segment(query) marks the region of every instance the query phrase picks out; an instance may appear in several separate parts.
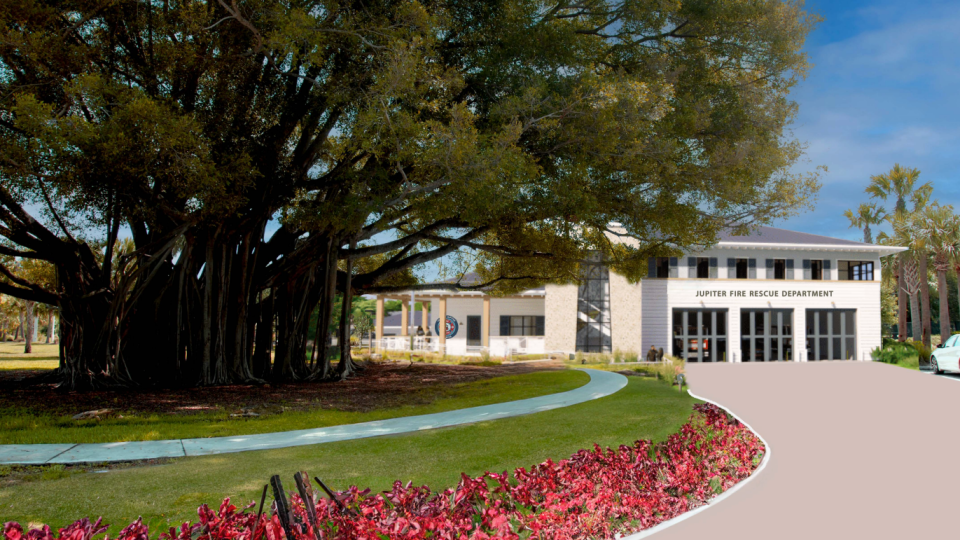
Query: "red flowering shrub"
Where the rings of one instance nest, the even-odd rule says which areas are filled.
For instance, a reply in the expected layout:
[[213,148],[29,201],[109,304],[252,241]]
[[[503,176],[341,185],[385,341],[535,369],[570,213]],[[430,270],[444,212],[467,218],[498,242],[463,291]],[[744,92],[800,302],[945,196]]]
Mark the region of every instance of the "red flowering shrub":
[[[648,528],[699,506],[744,479],[759,465],[765,450],[758,437],[714,405],[697,405],[690,421],[665,441],[656,445],[644,440],[616,449],[581,450],[568,459],[555,462],[549,460],[530,469],[518,468],[513,475],[490,473],[474,478],[463,475],[456,488],[434,493],[429,488],[395,483],[391,491],[375,494],[353,487],[337,495],[339,502],[322,498],[316,505],[318,530],[314,530],[300,497],[293,496],[293,540],[470,539],[570,539],[607,538]],[[205,504],[198,509],[199,523],[188,522],[159,535],[159,540],[288,540],[275,506],[269,514],[258,517],[250,504],[240,511],[226,498],[215,513]],[[5,540],[88,540],[107,529],[84,518],[53,535],[49,527],[24,533],[18,522],[4,524]],[[139,519],[122,530],[116,540],[149,540],[148,529]]]

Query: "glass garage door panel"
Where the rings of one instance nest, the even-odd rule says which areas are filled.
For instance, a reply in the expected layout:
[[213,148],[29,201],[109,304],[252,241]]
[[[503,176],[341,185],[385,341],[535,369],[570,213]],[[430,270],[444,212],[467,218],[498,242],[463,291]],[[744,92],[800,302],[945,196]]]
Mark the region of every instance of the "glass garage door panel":
[[672,312],[673,355],[685,359],[690,362],[717,362],[726,361],[727,351],[727,310],[695,309],[676,308]]
[[747,362],[752,361],[760,362],[771,361],[790,361],[794,359],[793,342],[793,310],[785,309],[742,309],[741,314],[741,352],[743,361]]
[[808,360],[833,360],[856,359],[856,310],[830,309],[823,310],[806,310],[806,344]]

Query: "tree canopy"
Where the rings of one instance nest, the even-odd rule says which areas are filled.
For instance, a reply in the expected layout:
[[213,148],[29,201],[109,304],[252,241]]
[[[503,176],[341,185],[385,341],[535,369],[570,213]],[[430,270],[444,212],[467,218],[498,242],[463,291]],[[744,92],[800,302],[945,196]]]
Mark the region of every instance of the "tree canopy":
[[[303,361],[311,311],[321,305],[319,328],[329,322],[336,291],[364,294],[419,286],[412,270],[443,257],[466,253],[487,285],[507,292],[545,281],[572,281],[586,252],[600,250],[621,273],[638,280],[649,256],[713,243],[721,227],[768,223],[809,206],[818,186],[815,174],[790,174],[803,149],[787,130],[797,110],[788,93],[808,70],[801,44],[816,21],[798,2],[763,0],[665,2],[589,0],[583,2],[426,0],[369,2],[245,0],[25,0],[0,6],[4,36],[0,49],[0,253],[17,260],[46,260],[58,268],[55,286],[24,281],[3,266],[0,292],[61,307],[64,384],[76,388],[99,383],[214,384],[235,380],[329,375]],[[279,334],[274,362],[269,361],[267,325]],[[126,230],[134,250],[114,249]],[[629,236],[631,244],[611,243],[610,234]],[[264,230],[276,218],[282,227],[269,237]]]

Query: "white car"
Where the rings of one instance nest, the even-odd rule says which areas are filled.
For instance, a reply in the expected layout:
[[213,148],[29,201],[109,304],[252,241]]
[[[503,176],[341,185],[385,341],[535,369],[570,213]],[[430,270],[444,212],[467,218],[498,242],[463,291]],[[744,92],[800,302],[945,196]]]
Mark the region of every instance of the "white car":
[[931,366],[934,373],[938,374],[945,371],[960,372],[960,334],[951,336],[942,346],[935,348],[931,357]]

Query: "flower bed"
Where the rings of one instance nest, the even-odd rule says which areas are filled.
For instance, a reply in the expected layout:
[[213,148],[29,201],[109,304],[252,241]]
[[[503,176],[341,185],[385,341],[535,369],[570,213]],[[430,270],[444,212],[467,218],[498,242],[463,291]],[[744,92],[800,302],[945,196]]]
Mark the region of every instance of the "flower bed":
[[[665,441],[655,445],[645,439],[615,450],[581,450],[568,459],[555,462],[549,460],[530,469],[518,468],[513,475],[489,473],[473,478],[463,475],[457,487],[434,494],[429,488],[395,483],[391,491],[375,494],[352,487],[337,495],[346,512],[334,501],[322,498],[316,505],[318,531],[314,531],[301,500],[293,496],[293,540],[336,539],[455,539],[525,538],[550,539],[612,538],[616,533],[626,534],[648,528],[699,506],[749,476],[762,459],[765,450],[757,435],[713,405],[697,405],[691,419]],[[284,540],[287,536],[274,508],[270,515],[258,516],[251,504],[239,511],[227,498],[216,512],[204,505],[198,509],[199,523],[186,523],[159,535],[160,540]],[[89,540],[107,529],[84,518],[55,534],[47,527],[24,532],[18,522],[4,524],[5,540]],[[138,520],[122,530],[115,540],[149,540],[148,528]]]

